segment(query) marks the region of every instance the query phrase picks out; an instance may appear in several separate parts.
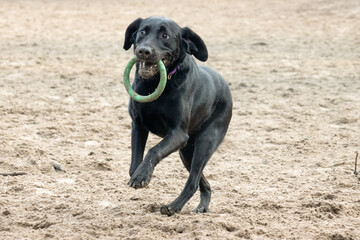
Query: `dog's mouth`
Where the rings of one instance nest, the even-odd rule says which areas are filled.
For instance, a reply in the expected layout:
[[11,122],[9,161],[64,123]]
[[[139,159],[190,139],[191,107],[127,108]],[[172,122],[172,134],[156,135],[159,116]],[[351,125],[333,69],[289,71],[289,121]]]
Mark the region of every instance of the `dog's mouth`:
[[[139,63],[139,68],[138,72],[141,78],[145,79],[149,79],[153,77],[159,72],[159,68],[156,63],[149,62],[140,60]],[[163,58],[162,61],[166,68],[169,65],[170,63],[169,59],[165,58]]]
[[159,69],[156,63],[154,63],[143,61],[139,61],[139,70],[138,72],[140,76],[144,79],[148,79],[156,75],[159,71]]

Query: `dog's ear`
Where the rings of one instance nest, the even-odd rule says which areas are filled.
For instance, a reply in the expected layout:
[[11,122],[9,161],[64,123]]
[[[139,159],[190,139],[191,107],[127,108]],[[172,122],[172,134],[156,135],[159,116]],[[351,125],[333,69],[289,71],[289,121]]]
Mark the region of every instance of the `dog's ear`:
[[123,48],[126,50],[130,49],[131,45],[133,44],[135,39],[134,37],[134,33],[136,33],[140,25],[143,20],[142,18],[138,18],[138,19],[131,23],[128,27],[125,34],[125,38]]
[[203,40],[194,32],[189,28],[188,27],[184,27],[183,29],[182,27],[182,37],[183,45],[185,49],[186,52],[193,55],[198,59],[205,62],[208,58],[208,54],[206,46]]

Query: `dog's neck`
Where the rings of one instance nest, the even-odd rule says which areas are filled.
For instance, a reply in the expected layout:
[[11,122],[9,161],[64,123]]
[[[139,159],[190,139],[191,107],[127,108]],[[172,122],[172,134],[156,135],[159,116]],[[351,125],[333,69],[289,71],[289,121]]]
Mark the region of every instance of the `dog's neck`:
[[175,73],[181,69],[180,65],[177,65],[174,69],[174,70],[169,73],[167,77],[168,77],[168,80],[170,80]]
[[186,58],[185,60],[175,66],[172,71],[168,74],[168,80],[167,84],[173,89],[177,89],[178,88],[185,82],[187,78],[186,76],[188,73],[190,69],[187,63]]

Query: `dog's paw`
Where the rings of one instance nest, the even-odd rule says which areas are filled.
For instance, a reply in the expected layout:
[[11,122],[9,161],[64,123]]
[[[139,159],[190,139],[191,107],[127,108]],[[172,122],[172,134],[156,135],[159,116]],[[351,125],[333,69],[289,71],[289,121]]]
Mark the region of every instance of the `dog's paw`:
[[209,212],[209,208],[206,206],[202,204],[199,204],[195,210],[193,211],[196,213],[205,213]]
[[139,168],[141,169],[137,169],[131,177],[128,183],[129,186],[135,188],[135,189],[147,187],[150,182],[151,176],[151,171],[148,169],[146,167],[144,171],[143,169],[145,168]]
[[165,205],[165,206],[160,207],[160,213],[164,215],[171,216],[175,214],[176,213],[180,212],[180,210],[176,210],[176,209],[169,205]]
[[130,179],[128,183],[129,186],[135,188],[135,189],[147,187],[149,183],[150,182],[144,181],[140,181],[142,182],[135,181],[131,179]]

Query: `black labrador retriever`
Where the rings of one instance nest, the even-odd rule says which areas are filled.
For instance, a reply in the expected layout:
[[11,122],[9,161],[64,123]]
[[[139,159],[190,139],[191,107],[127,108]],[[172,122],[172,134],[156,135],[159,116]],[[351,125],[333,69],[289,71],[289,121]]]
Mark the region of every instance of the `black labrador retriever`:
[[[125,36],[124,49],[128,50],[134,44],[134,52],[138,59],[133,87],[136,92],[142,95],[147,95],[153,92],[159,83],[160,74],[156,63],[161,59],[167,69],[168,77],[166,88],[160,97],[151,103],[140,103],[130,99],[129,108],[129,113],[132,119],[132,138],[131,142],[132,150],[131,164],[129,172],[131,177],[128,184],[135,189],[147,186],[150,182],[155,166],[164,158],[179,149],[181,160],[190,174],[182,193],[171,203],[160,208],[160,212],[169,216],[179,212],[200,186],[201,200],[195,212],[208,212],[211,195],[210,186],[202,173],[206,164],[224,138],[232,116],[232,99],[228,84],[224,80],[219,73],[208,67],[197,64],[191,55],[202,61],[206,61],[208,57],[207,49],[202,39],[188,27],[182,28],[174,21],[164,17],[152,17],[144,19],[140,18],[131,23],[126,30]],[[144,151],[149,131],[163,138],[159,143],[150,149],[143,159]]]

